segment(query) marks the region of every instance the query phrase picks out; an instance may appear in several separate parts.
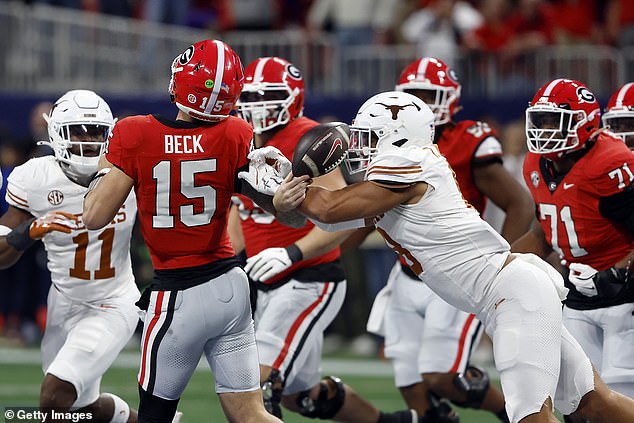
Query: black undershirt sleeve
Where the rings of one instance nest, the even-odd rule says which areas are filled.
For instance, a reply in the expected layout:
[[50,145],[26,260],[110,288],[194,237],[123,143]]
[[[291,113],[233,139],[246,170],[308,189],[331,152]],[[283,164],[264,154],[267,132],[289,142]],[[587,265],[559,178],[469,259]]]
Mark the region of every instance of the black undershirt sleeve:
[[602,216],[618,224],[623,226],[628,230],[630,234],[634,236],[634,185],[631,185],[623,191],[608,197],[602,197],[599,201],[599,210]]

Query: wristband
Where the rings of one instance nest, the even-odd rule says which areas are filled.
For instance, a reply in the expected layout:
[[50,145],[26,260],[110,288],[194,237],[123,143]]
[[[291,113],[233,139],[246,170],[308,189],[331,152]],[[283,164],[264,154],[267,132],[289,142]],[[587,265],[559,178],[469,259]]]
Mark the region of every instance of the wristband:
[[286,247],[285,248],[285,249],[292,263],[295,263],[302,260],[303,258],[303,254],[302,252],[296,244],[292,244]]
[[7,243],[17,251],[23,251],[35,243],[37,240],[32,239],[30,236],[30,227],[35,218],[32,218],[19,225],[6,235],[5,239]]

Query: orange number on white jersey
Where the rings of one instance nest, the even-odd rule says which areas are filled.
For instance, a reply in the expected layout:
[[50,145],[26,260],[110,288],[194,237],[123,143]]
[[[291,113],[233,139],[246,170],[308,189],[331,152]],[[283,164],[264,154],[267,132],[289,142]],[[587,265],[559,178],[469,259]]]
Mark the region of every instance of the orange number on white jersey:
[[[115,270],[111,264],[111,256],[113,245],[115,228],[108,228],[98,235],[98,239],[102,242],[100,258],[100,265],[99,269],[95,271],[94,279],[107,279],[115,277]],[[77,246],[75,252],[74,267],[70,269],[70,276],[84,280],[91,280],[91,273],[86,268],[86,252],[89,241],[88,232],[83,232],[71,239]]]

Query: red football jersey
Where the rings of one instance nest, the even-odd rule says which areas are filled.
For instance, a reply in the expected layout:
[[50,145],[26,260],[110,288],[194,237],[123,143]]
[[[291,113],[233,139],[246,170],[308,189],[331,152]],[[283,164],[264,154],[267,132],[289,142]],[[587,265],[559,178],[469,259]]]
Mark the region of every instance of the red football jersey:
[[227,232],[227,220],[238,169],[247,165],[252,135],[252,128],[241,119],[231,116],[217,124],[204,124],[169,120],[158,116],[148,115],[125,118],[117,123],[110,138],[106,158],[134,180],[141,229],[155,269],[175,269],[207,264],[220,259],[232,257],[234,253]]
[[602,216],[599,210],[599,201],[601,197],[606,197],[619,193],[634,181],[634,156],[627,146],[619,139],[607,133],[602,133],[593,147],[565,175],[553,176],[549,163],[538,154],[530,153],[525,158],[523,170],[526,183],[538,208],[538,217],[549,244],[569,263],[577,262],[589,265],[599,270],[608,269],[634,249],[634,239],[610,220]]
[[[247,257],[251,257],[267,248],[276,247],[285,247],[305,236],[314,226],[310,221],[303,228],[292,228],[281,224],[270,214],[260,208],[245,196],[238,195],[234,201],[238,204]],[[288,158],[292,158],[295,147],[302,135],[319,124],[317,122],[305,117],[301,117],[294,120],[281,130],[268,142],[266,146],[273,146],[277,148]],[[321,256],[308,260],[299,261],[283,272],[266,281],[267,284],[272,284],[283,279],[288,275],[299,269],[311,267],[318,264],[331,262],[339,258],[339,247]]]
[[[461,191],[464,197],[481,215],[484,211],[487,200],[483,193],[479,191],[474,181],[473,174],[473,162],[479,160],[485,160],[498,157],[501,162],[502,150],[494,130],[486,123],[469,120],[465,120],[445,127],[437,144],[441,153],[447,160],[454,171]],[[487,139],[490,145],[482,145]]]

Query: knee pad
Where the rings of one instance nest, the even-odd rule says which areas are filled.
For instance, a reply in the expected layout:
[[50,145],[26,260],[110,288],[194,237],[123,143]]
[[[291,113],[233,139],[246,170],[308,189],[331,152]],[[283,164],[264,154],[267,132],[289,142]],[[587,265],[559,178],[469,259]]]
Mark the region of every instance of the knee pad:
[[489,388],[490,382],[487,372],[474,366],[468,366],[465,372],[459,373],[454,377],[454,385],[462,392],[466,394],[467,398],[465,402],[460,402],[452,401],[457,405],[461,407],[468,408],[480,409],[485,396]]
[[[310,390],[301,392],[296,402],[300,409],[300,414],[309,418],[317,418],[326,420],[331,419],[335,416],[342,407],[345,400],[345,389],[343,384],[340,379],[334,376],[329,376],[320,381],[320,389],[317,399],[313,400],[309,395]],[[334,395],[329,393],[334,391]]]
[[272,369],[268,377],[261,385],[264,405],[267,412],[281,419],[282,418],[281,401],[284,384],[281,378],[279,370],[275,369]]
[[429,399],[430,407],[422,418],[420,423],[460,423],[459,415],[455,412],[447,401],[439,398],[430,392],[429,395]]
[[171,423],[176,412],[179,400],[168,400],[152,395],[139,386],[139,395],[140,397],[138,413],[138,423]]

